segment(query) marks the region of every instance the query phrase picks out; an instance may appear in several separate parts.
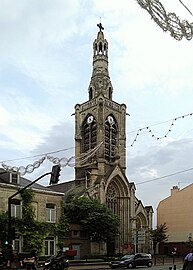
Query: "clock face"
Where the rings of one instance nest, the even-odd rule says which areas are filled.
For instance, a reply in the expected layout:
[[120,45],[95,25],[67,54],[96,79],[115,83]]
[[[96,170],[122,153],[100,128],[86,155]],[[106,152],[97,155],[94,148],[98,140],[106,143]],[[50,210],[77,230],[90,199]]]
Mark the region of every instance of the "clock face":
[[112,124],[114,123],[114,120],[112,116],[108,116],[108,118],[107,118],[109,123]]
[[87,123],[89,124],[93,122],[94,117],[92,115],[87,118]]

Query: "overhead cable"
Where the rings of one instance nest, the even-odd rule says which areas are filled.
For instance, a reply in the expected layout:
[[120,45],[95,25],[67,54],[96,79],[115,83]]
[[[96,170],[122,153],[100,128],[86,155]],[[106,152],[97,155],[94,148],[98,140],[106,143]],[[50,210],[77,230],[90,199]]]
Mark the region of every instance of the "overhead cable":
[[148,180],[141,182],[135,184],[135,185],[139,185],[147,183],[156,181],[162,179],[172,176],[180,174],[186,172],[193,170],[193,167],[188,169],[180,171],[179,171],[175,173],[170,174],[160,177],[155,178],[150,180]]
[[[157,123],[144,127],[138,129],[133,131],[127,132],[127,134],[130,134],[136,132],[135,138],[134,139],[132,143],[128,146],[126,147],[133,147],[134,144],[137,140],[139,135],[142,135],[142,131],[148,130],[152,137],[155,139],[159,140],[168,136],[166,135],[173,130],[171,129],[174,125],[174,124],[177,120],[187,118],[185,117],[192,116],[193,114],[193,113],[189,113],[172,119]],[[63,152],[69,150],[75,149],[75,147],[68,147],[70,148],[66,148],[57,150],[50,152],[34,155],[20,158],[12,159],[1,161],[0,160],[0,164],[3,164],[8,162],[12,162],[16,161],[29,159],[37,157],[41,157],[46,156],[46,157],[52,154],[57,154],[55,153]],[[170,128],[167,131],[164,136],[158,137],[154,134],[151,128],[154,126],[163,124],[168,122],[171,122]]]

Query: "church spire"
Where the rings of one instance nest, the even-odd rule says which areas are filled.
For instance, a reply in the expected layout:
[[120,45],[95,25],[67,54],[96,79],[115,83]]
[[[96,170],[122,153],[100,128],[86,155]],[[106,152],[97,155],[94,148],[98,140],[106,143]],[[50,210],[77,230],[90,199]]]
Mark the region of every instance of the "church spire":
[[112,99],[112,86],[110,80],[108,68],[108,43],[106,39],[104,38],[104,34],[102,30],[105,30],[100,21],[100,23],[96,25],[99,27],[99,30],[96,38],[93,43],[93,68],[91,80],[89,88],[89,100],[94,98],[98,96],[99,94],[103,94],[103,96],[109,99]]

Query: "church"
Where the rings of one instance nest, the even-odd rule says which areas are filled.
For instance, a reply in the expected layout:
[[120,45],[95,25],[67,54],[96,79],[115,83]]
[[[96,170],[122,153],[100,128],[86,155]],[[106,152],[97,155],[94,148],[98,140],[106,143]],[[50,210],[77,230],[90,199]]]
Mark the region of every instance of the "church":
[[120,234],[115,242],[114,247],[111,246],[115,253],[126,253],[131,251],[136,252],[147,252],[151,251],[151,245],[148,232],[152,227],[152,221],[153,211],[152,206],[143,206],[143,203],[135,195],[136,188],[134,183],[129,181],[126,175],[126,119],[127,113],[125,104],[120,104],[113,100],[113,86],[109,75],[108,62],[108,43],[104,36],[103,27],[101,23],[98,24],[99,29],[97,36],[93,43],[93,63],[92,74],[88,89],[88,100],[81,104],[75,104],[75,111],[75,180],[70,183],[65,183],[51,186],[55,190],[64,192],[62,186],[66,185],[66,200],[68,196],[72,198],[73,194],[82,187],[91,198],[96,198],[102,203],[106,204],[120,219]]

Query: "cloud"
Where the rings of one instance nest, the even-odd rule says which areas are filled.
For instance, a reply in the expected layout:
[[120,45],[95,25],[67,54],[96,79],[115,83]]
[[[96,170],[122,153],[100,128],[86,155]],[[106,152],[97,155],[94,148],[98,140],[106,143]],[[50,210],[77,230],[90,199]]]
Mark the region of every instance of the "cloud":
[[[133,148],[129,147],[135,134],[130,131],[146,126],[153,125],[184,114],[192,112],[192,63],[193,59],[192,48],[192,41],[183,40],[179,42],[172,38],[168,32],[164,32],[157,26],[148,13],[139,6],[136,1],[121,0],[121,4],[115,0],[83,0],[55,0],[30,1],[18,0],[2,0],[0,14],[0,90],[1,94],[0,117],[0,132],[1,160],[11,159],[46,153],[59,149],[68,148],[74,145],[74,119],[71,115],[74,111],[74,104],[86,101],[88,97],[88,87],[92,71],[92,44],[98,31],[96,25],[100,20],[104,26],[104,33],[109,45],[109,69],[114,91],[113,99],[118,102],[127,104],[129,115],[127,119],[127,177],[136,184],[191,167],[192,139],[192,119],[179,121],[168,138],[159,142],[155,141],[147,132],[140,136]],[[137,196],[146,204],[152,204],[156,207],[157,202],[167,196],[172,185],[178,182],[190,181],[193,176],[191,172],[182,174],[145,184],[137,185]],[[53,164],[46,160],[37,170],[26,176],[32,179],[50,170]],[[72,180],[74,175],[74,168],[67,167],[62,169],[61,181]],[[174,11],[181,16],[182,6],[162,0],[168,11]],[[163,135],[168,128],[167,124],[155,126],[152,128],[158,137]],[[58,157],[69,157],[74,154],[73,150],[56,153]],[[35,159],[18,160],[17,165],[33,163]],[[48,179],[43,179],[44,184],[48,183]]]
[[[44,141],[37,146],[31,153],[38,154],[42,153],[43,154],[50,153],[48,156],[61,159],[61,158],[65,158],[68,160],[73,156],[75,155],[74,140],[73,133],[74,135],[74,123],[66,122],[64,122],[59,125],[53,126],[52,130],[50,131],[46,137],[44,137]],[[61,172],[60,181],[74,180],[74,168],[67,165],[67,166],[63,167]],[[43,172],[52,170],[51,169],[51,168],[54,164],[47,159],[41,167],[39,171],[39,169],[32,175],[41,175]],[[42,183],[46,183],[43,179]],[[56,153],[52,153],[53,151]]]
[[0,125],[1,127],[5,125],[9,122],[10,118],[9,113],[5,110],[7,109],[2,108],[4,107],[0,105]]
[[[173,185],[177,185],[181,182],[181,186],[187,185],[187,184],[192,182],[193,176],[193,170],[192,170],[174,175],[173,174],[193,168],[191,158],[192,153],[193,149],[193,140],[189,138],[177,140],[172,140],[165,143],[155,143],[148,148],[144,153],[139,156],[131,157],[133,158],[128,157],[127,162],[127,171],[129,179],[130,179],[136,183],[138,197],[143,201],[147,203],[151,203],[154,207],[156,209],[158,202],[163,199],[172,187]],[[167,175],[171,175],[162,179],[156,179]],[[150,190],[152,190],[151,194],[150,197]]]

